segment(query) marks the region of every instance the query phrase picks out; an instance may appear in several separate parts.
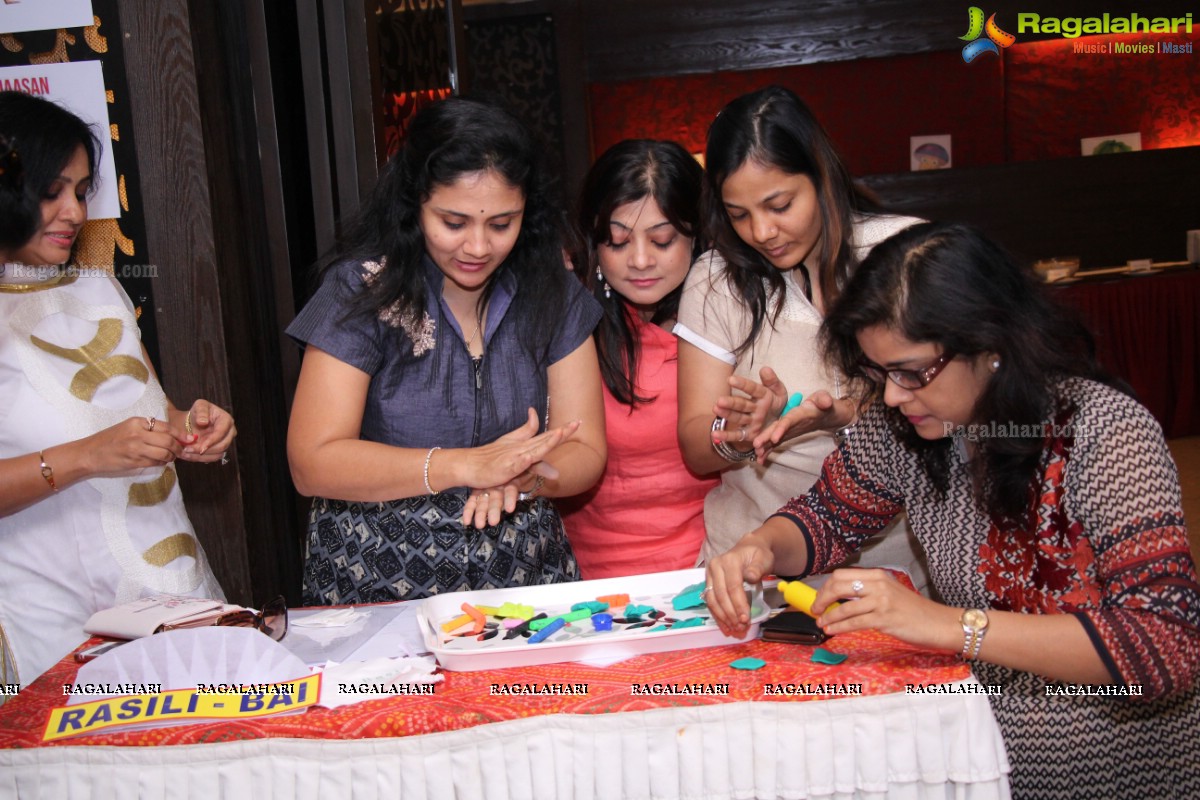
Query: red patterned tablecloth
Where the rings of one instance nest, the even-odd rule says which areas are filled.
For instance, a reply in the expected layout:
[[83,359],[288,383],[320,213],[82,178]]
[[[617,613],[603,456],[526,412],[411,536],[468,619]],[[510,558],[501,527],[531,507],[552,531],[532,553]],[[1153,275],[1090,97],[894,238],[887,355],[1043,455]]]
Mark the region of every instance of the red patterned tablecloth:
[[[71,684],[78,666],[68,656],[0,709],[0,748],[79,746],[151,746],[200,744],[264,738],[343,739],[410,736],[457,730],[490,723],[553,714],[606,714],[675,706],[712,705],[740,701],[787,702],[835,701],[840,695],[765,695],[766,684],[861,685],[862,696],[903,692],[905,684],[943,683],[967,679],[970,669],[953,655],[920,650],[875,631],[838,635],[823,647],[851,657],[835,667],[810,662],[814,647],[757,641],[739,645],[643,655],[603,668],[570,663],[481,672],[445,672],[433,696],[401,696],[330,709],[316,707],[297,715],[242,721],[226,721],[79,737],[52,744],[41,743],[51,710],[66,703],[62,685]],[[729,684],[728,695],[690,694],[634,696],[633,684]],[[492,693],[493,684],[587,684],[587,695],[536,695]],[[747,655],[766,660],[767,666],[755,671],[736,670],[728,664]]]

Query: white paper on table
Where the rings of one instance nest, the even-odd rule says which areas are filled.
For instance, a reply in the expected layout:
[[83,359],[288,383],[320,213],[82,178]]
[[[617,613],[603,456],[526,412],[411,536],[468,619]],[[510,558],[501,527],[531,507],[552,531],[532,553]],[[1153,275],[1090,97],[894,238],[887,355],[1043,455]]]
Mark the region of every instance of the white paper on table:
[[99,691],[91,694],[83,691],[89,687],[103,688],[124,685],[160,685],[162,691],[220,684],[244,686],[280,683],[309,675],[308,667],[279,644],[257,630],[230,626],[210,626],[200,628],[169,631],[129,642],[85,664],[79,669],[68,705],[92,701],[127,693]]
[[416,623],[414,604],[396,603],[339,609],[302,609],[289,612],[289,633],[280,643],[309,666],[316,666],[331,662],[361,661],[377,657],[399,657],[417,655],[425,651]]
[[322,672],[321,691],[318,705],[333,708],[374,699],[401,697],[416,692],[412,687],[423,684],[434,684],[444,680],[444,676],[435,673],[437,662],[431,657],[416,657],[394,658],[384,657],[347,663],[328,662]]

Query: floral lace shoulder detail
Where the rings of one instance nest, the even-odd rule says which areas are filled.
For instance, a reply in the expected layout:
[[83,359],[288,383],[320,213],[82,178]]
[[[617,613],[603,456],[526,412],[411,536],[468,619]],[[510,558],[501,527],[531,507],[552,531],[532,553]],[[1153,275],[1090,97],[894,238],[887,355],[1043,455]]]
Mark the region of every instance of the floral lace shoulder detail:
[[[413,354],[419,357],[432,350],[436,343],[436,323],[425,311],[419,323],[413,314],[401,311],[399,302],[380,310],[377,315],[380,321],[391,327],[403,330],[413,342]],[[377,282],[379,273],[386,267],[386,256],[378,261],[366,261],[362,262],[364,282],[369,286]]]

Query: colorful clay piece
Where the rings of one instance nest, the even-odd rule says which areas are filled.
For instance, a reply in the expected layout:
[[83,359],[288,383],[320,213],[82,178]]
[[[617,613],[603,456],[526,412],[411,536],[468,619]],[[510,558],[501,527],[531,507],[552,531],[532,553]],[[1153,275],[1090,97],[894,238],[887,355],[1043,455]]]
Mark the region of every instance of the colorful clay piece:
[[599,631],[611,631],[613,628],[613,618],[611,614],[603,613],[596,613],[591,618],[594,630]]
[[517,604],[510,602],[505,602],[494,615],[495,616],[510,618],[514,617],[526,620],[533,618],[536,613],[534,607],[529,605]]
[[586,609],[582,609],[578,611],[572,611],[566,614],[558,615],[552,618],[537,620],[530,620],[529,630],[538,631],[548,626],[556,619],[561,619],[565,623],[572,622],[590,617],[591,613]]
[[615,608],[625,606],[630,602],[630,598],[628,594],[614,594],[596,597],[597,602],[607,603],[610,608]]
[[656,626],[649,628],[647,632],[664,631],[669,630],[669,626],[665,625],[656,625]]
[[679,629],[695,627],[700,627],[706,624],[706,619],[702,617],[695,617],[675,622],[671,625],[671,629]]
[[566,621],[560,616],[552,619],[540,630],[532,635],[528,640],[528,644],[536,644],[541,642],[548,638],[561,629],[566,625]]
[[468,614],[464,614],[446,622],[441,625],[441,630],[448,633],[473,622],[473,618]]
[[[812,611],[812,605],[817,595],[816,589],[800,581],[791,581],[779,580],[778,588],[789,605],[812,617],[816,618]],[[834,602],[829,605],[826,610],[836,608],[840,603]]]
[[625,608],[624,616],[628,617],[635,618],[650,614],[651,614],[656,610],[652,607],[647,605],[627,604]]
[[464,602],[460,608],[473,619],[474,627],[472,633],[477,634],[481,633],[484,629],[486,622],[486,617],[484,614],[469,603]]
[[511,629],[525,624],[528,621],[517,617],[503,619],[503,626],[507,629]]
[[736,660],[730,663],[730,667],[741,670],[756,670],[766,666],[766,661],[752,657],[745,657]]
[[702,595],[705,588],[705,583],[701,582],[687,587],[677,594],[672,601],[672,607],[676,610],[683,610],[704,605],[704,601]]
[[524,620],[514,627],[506,634],[505,639],[513,639],[523,635],[528,636],[530,632],[529,626],[533,620],[546,619],[546,613],[541,613],[529,620]]
[[587,609],[592,616],[609,610],[609,604],[598,601],[585,601],[571,605],[571,611],[577,611]]
[[849,655],[832,652],[820,647],[816,647],[811,657],[811,662],[828,665],[836,665],[846,661]]
[[475,608],[487,616],[501,617],[500,608],[490,606],[476,605]]
[[798,406],[803,402],[804,396],[801,392],[796,392],[790,396],[780,415],[783,416]]

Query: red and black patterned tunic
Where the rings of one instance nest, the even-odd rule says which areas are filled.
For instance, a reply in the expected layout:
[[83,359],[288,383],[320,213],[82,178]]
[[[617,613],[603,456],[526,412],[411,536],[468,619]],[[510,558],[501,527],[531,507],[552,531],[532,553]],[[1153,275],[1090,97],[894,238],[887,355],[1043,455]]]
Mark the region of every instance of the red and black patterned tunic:
[[912,453],[889,429],[879,404],[867,411],[851,437],[825,461],[822,477],[807,496],[795,498],[779,512],[795,520],[809,544],[810,573],[833,568],[902,510],[907,511],[913,531],[927,552],[931,581],[947,605],[1040,614],[1073,614],[1079,619],[1113,677],[1113,684],[1141,686],[1142,697],[1059,694],[1060,686],[1036,675],[982,662],[971,665],[982,684],[1002,686],[1002,695],[989,697],[1010,753],[1014,796],[1039,800],[1059,798],[1200,798],[1200,592],[1186,534],[1177,472],[1156,422],[1138,402],[1104,385],[1074,378],[1057,386],[1058,411],[1046,425],[1033,530],[1012,530],[996,525],[975,502],[966,457],[954,460],[945,496],[940,496]]

